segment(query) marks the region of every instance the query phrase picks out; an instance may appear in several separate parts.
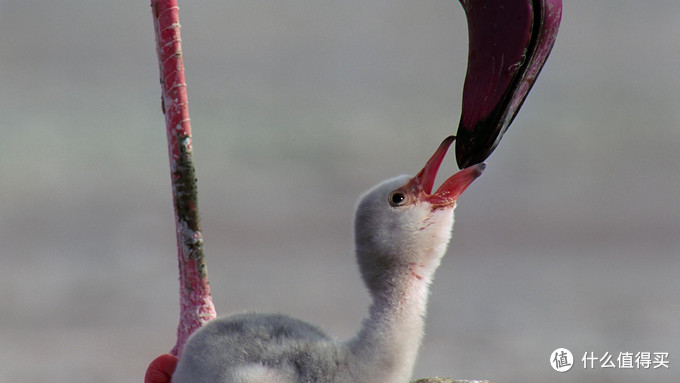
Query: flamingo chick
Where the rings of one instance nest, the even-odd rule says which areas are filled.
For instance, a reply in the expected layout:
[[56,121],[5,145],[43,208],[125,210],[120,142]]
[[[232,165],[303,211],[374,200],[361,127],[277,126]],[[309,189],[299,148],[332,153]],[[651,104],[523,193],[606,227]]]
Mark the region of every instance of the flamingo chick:
[[356,256],[362,277],[372,297],[368,318],[356,336],[344,341],[333,338],[317,326],[284,315],[251,313],[217,319],[209,323],[192,335],[185,347],[172,378],[172,383],[248,383],[263,382],[295,383],[302,382],[335,383],[405,383],[410,379],[422,338],[430,283],[450,240],[456,202],[463,192],[485,169],[484,163],[467,167],[449,178],[432,194],[435,178],[447,150],[456,137],[446,138],[416,177],[400,176],[383,182],[367,192],[360,200],[355,215]]

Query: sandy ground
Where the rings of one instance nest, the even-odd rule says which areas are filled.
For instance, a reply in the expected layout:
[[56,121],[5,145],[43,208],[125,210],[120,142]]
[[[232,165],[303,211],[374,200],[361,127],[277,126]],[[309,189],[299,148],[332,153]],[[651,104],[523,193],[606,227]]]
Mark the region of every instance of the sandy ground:
[[[680,1],[566,1],[562,27],[553,54],[516,121],[488,163],[488,168],[459,201],[452,244],[434,283],[425,339],[415,375],[491,379],[498,382],[680,382],[680,202],[680,90]],[[456,1],[205,1],[180,4],[205,240],[215,303],[220,314],[249,310],[280,311],[318,323],[339,337],[351,337],[367,309],[368,298],[353,261],[351,226],[353,207],[360,193],[384,178],[417,171],[443,138],[456,130],[466,58],[467,35],[463,12]],[[73,0],[56,2],[0,0],[0,382],[140,382],[149,360],[173,346],[178,307],[174,240],[167,159],[150,12],[145,1],[94,2]],[[583,368],[581,357],[590,352],[599,357],[627,352],[668,352],[669,369]],[[547,361],[558,346],[570,349],[578,360],[570,372],[558,374]],[[441,173],[445,177],[454,171],[452,155]]]

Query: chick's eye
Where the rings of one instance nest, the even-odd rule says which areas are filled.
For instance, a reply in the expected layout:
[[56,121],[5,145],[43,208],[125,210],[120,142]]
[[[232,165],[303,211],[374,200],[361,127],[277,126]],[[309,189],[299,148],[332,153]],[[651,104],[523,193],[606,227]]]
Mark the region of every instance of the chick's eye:
[[394,207],[401,206],[405,204],[407,200],[406,196],[403,192],[399,191],[395,191],[391,193],[389,197],[389,201],[390,205]]

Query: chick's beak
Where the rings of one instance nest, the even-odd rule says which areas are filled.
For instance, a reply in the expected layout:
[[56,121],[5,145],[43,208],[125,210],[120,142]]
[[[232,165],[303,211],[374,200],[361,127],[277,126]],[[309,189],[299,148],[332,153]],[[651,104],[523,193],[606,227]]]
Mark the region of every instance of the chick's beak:
[[407,183],[404,188],[417,197],[426,201],[436,207],[444,207],[454,205],[458,198],[464,191],[475,179],[481,175],[486,166],[484,163],[476,164],[468,167],[456,173],[445,181],[433,194],[432,191],[439,168],[446,154],[448,149],[455,139],[455,136],[449,136],[441,143],[439,147],[420,172]]

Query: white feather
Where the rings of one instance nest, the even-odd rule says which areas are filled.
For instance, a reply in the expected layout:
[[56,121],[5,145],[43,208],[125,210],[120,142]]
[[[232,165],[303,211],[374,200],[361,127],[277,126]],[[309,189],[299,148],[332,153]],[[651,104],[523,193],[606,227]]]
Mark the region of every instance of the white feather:
[[365,194],[358,205],[355,218],[356,255],[362,276],[373,299],[368,315],[356,337],[346,341],[339,341],[327,335],[317,327],[286,316],[266,314],[250,314],[218,319],[206,325],[191,337],[183,352],[172,381],[174,383],[238,383],[283,382],[354,383],[405,383],[410,379],[424,332],[424,326],[430,283],[450,240],[453,221],[453,205],[447,208],[434,208],[425,200],[416,200],[405,206],[393,207],[388,202],[388,196],[392,191],[408,182],[409,177],[401,176],[380,184]]

